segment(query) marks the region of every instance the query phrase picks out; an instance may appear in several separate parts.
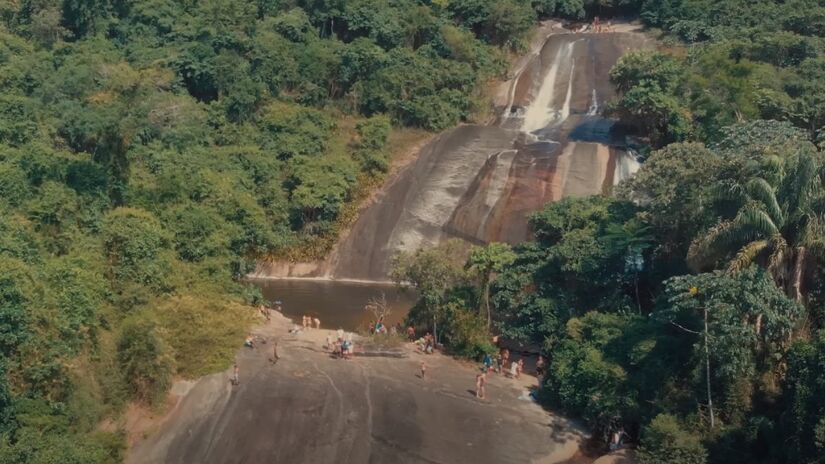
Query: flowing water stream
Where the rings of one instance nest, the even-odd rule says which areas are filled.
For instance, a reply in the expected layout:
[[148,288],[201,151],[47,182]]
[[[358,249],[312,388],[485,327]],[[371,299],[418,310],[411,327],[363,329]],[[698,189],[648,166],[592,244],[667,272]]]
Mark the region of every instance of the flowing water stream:
[[[624,136],[616,131],[614,122],[601,116],[600,111],[615,94],[608,73],[619,57],[629,50],[647,47],[647,41],[642,35],[633,33],[582,34],[561,33],[550,35],[519,69],[503,93],[507,98],[495,123],[490,125],[464,125],[443,133],[422,149],[415,161],[396,176],[360,215],[349,234],[341,241],[327,260],[317,263],[262,263],[254,276],[265,278],[295,278],[308,277],[332,280],[387,281],[391,257],[401,251],[411,251],[452,238],[460,238],[478,244],[496,241],[515,243],[530,239],[528,216],[546,203],[568,196],[585,196],[604,192],[639,169],[635,156],[625,148]],[[366,291],[309,280],[299,284],[267,282],[263,289],[278,287],[279,294],[304,289],[307,307],[321,307],[311,299],[329,295],[330,304],[338,308],[343,297],[355,299],[360,307],[383,287],[371,287]]]

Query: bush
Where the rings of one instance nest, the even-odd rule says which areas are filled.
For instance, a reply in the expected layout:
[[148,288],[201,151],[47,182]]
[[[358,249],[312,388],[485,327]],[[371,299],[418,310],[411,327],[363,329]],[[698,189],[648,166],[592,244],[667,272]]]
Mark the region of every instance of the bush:
[[150,212],[135,208],[118,208],[105,215],[102,231],[103,244],[110,271],[110,277],[117,288],[122,288],[123,284],[132,283],[147,285],[156,289],[163,287],[170,269],[169,255],[164,253],[170,242],[170,237],[156,218]]
[[134,318],[124,322],[120,332],[117,344],[118,363],[134,399],[149,404],[157,404],[164,396],[171,385],[174,368],[174,363],[169,348],[160,335],[154,323],[146,318]]
[[234,303],[226,303],[221,300],[226,298],[218,295],[210,297],[184,295],[170,298],[160,303],[154,310],[167,341],[173,349],[178,373],[188,378],[193,378],[226,368],[234,357],[242,339],[252,321],[250,308]]
[[666,414],[659,414],[644,430],[642,436],[642,445],[638,452],[639,464],[705,464],[707,460],[707,453],[698,436],[683,428],[674,416]]
[[478,315],[476,311],[465,308],[454,302],[447,304],[447,325],[445,329],[445,337],[448,341],[450,351],[459,356],[471,359],[479,359],[485,354],[492,354],[497,350],[491,341],[490,335],[486,327],[486,320]]

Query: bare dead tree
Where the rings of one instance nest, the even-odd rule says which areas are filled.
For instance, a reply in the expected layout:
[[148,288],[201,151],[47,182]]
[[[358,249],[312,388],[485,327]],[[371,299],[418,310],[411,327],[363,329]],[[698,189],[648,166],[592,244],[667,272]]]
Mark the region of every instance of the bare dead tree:
[[382,292],[380,296],[371,298],[365,306],[363,310],[371,312],[375,321],[384,320],[391,314],[391,309],[386,299],[386,295]]

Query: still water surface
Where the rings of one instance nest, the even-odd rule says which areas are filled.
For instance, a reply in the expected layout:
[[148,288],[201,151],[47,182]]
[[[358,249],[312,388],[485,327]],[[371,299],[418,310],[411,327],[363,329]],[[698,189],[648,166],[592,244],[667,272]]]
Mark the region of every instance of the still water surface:
[[265,298],[270,302],[281,301],[283,314],[300,323],[301,317],[306,314],[321,319],[322,328],[353,330],[366,328],[373,314],[363,309],[370,299],[384,295],[392,311],[387,321],[388,325],[403,321],[404,317],[415,302],[416,296],[413,290],[401,289],[393,285],[315,280],[294,280],[290,279],[264,280],[255,279],[250,281],[260,287]]

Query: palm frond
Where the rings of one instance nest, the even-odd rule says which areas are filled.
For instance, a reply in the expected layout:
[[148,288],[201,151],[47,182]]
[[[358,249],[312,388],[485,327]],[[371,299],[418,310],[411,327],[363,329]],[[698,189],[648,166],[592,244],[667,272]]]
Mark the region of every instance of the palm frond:
[[779,229],[769,214],[760,208],[752,206],[749,206],[742,209],[733,221],[741,225],[739,231],[743,234],[740,239],[747,240],[752,240],[758,237],[770,237],[779,233]]
[[811,198],[810,198],[808,207],[809,206],[810,210],[817,214],[821,215],[825,215],[825,192],[819,192]]
[[807,220],[804,224],[800,232],[799,245],[808,248],[814,256],[820,258],[825,257],[825,216],[817,214],[811,214],[807,216]]
[[743,204],[747,201],[747,193],[744,187],[740,184],[736,182],[721,182],[709,188],[709,196],[714,201],[728,201]]
[[694,240],[689,249],[687,257],[688,266],[695,271],[701,271],[710,265],[714,261],[741,245],[760,238],[766,238],[778,235],[779,231],[768,214],[756,207],[747,207],[740,211],[736,218],[731,221],[725,221],[710,229],[705,236]]
[[787,273],[788,267],[786,264],[787,258],[790,256],[788,242],[779,234],[774,235],[776,236],[771,237],[770,242],[771,254],[768,261],[768,271],[773,276],[776,281],[781,282],[786,281],[789,276]]
[[807,247],[810,254],[818,259],[825,259],[825,240],[818,240],[818,241],[810,243],[811,244]]
[[724,221],[709,229],[705,235],[694,239],[689,248],[686,260],[689,268],[696,272],[703,270],[718,252],[720,237],[726,237],[730,235],[728,230],[735,226],[732,221]]
[[736,255],[730,262],[728,266],[728,271],[734,273],[738,272],[748,267],[755,262],[760,255],[769,247],[769,241],[763,239],[751,242],[742,247]]
[[782,169],[784,165],[782,158],[776,155],[766,155],[762,160],[762,164],[761,166],[763,171],[768,171],[774,173],[781,173]]
[[817,177],[817,166],[812,154],[806,151],[802,151],[794,158],[792,167],[784,178],[780,191],[780,195],[787,202],[788,210],[792,211],[798,209],[805,204],[811,192],[815,178]]
[[751,198],[757,200],[764,205],[766,211],[776,225],[780,227],[784,222],[784,216],[777,200],[775,189],[764,179],[760,178],[752,178],[746,185],[746,190]]

